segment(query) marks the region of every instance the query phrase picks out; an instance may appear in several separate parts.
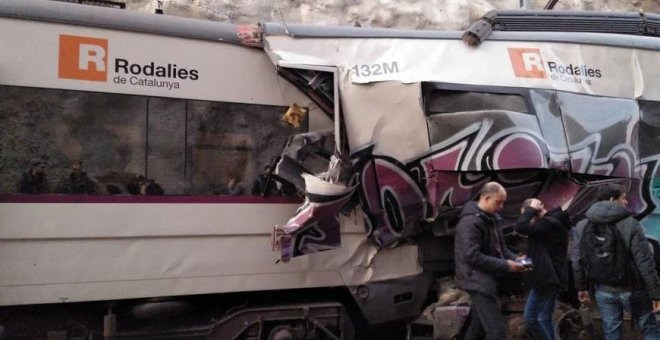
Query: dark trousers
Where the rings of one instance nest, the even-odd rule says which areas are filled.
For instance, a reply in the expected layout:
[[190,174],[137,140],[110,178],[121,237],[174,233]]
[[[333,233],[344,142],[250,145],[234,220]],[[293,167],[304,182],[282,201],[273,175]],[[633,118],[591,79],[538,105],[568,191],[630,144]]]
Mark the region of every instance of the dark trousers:
[[488,295],[472,291],[468,291],[471,298],[471,320],[463,338],[467,340],[485,339],[490,340],[500,340],[505,339],[505,321],[500,309],[500,302],[498,296]]

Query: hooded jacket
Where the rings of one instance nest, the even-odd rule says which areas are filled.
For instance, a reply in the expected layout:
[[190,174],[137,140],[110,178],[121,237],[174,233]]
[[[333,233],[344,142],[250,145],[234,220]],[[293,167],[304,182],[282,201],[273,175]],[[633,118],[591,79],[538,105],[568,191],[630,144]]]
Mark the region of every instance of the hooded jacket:
[[653,300],[660,300],[660,280],[655,269],[655,262],[650,245],[639,222],[632,217],[633,214],[616,202],[600,201],[593,204],[586,212],[586,219],[577,224],[573,232],[571,247],[571,259],[575,277],[575,285],[577,290],[585,290],[589,287],[590,283],[580,262],[580,242],[587,220],[597,223],[614,223],[620,233],[633,261],[633,269],[630,274],[635,276],[628,281],[634,282],[631,287],[618,287],[598,286],[606,290],[616,291],[625,290],[647,290]]
[[[516,255],[506,248],[503,235],[498,226],[498,216],[484,212],[478,206],[477,202],[471,201],[466,204],[461,213],[461,218],[456,228],[454,247],[456,286],[466,291],[473,291],[489,295],[498,295],[497,278],[505,273],[508,269],[507,259],[515,259]],[[498,252],[498,248],[502,251],[502,255]]]
[[549,294],[567,290],[568,262],[567,256],[569,231],[571,227],[570,215],[560,208],[552,209],[532,224],[531,220],[538,214],[538,210],[531,207],[527,207],[516,223],[516,232],[528,236],[528,248],[527,255],[533,262],[532,270],[528,276],[531,287],[541,294]]

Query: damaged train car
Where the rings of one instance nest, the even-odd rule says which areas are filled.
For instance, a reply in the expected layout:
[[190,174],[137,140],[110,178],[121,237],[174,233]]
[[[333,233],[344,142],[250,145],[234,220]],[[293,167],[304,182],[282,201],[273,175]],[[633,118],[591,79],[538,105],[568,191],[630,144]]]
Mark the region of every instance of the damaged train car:
[[[464,44],[461,32],[416,31],[275,24],[240,26],[61,3],[6,0],[0,3],[0,44],[8,47],[0,59],[0,122],[11,128],[0,137],[5,171],[0,176],[0,319],[6,338],[229,339],[348,339],[364,337],[370,326],[417,318],[437,290],[436,280],[448,281],[453,269],[453,230],[461,205],[475,198],[482,183],[496,179],[510,192],[503,213],[505,232],[525,197],[539,197],[549,206],[562,206],[578,217],[593,200],[593,187],[604,181],[618,181],[630,188],[630,203],[658,248],[658,158],[660,154],[660,88],[657,65],[660,43],[656,37],[593,33],[495,32],[477,48]],[[18,169],[32,156],[48,157],[49,176],[66,173],[70,161],[81,158],[101,189],[81,196],[55,191],[33,195],[17,193],[12,183],[21,177]],[[136,171],[163,184],[166,196],[127,195],[120,190]],[[465,305],[444,309],[452,325],[436,330],[436,338],[448,337],[461,324]],[[517,300],[509,300],[506,309],[518,317]],[[256,191],[247,189],[247,178],[256,178]],[[242,178],[244,187],[240,193],[233,185]]]
[[[648,230],[649,237],[657,242],[657,175],[658,97],[660,84],[655,78],[658,40],[654,37],[633,37],[587,33],[545,35],[538,33],[499,35],[478,48],[467,46],[454,34],[420,32],[418,36],[360,29],[286,27],[266,25],[263,45],[279,71],[298,86],[325,99],[332,95],[335,111],[335,150],[324,148],[331,135],[318,133],[292,137],[278,164],[277,174],[296,184],[300,191],[308,193],[306,202],[288,224],[279,229],[282,259],[336,247],[339,224],[326,217],[337,216],[344,206],[357,207],[365,217],[365,227],[372,241],[381,247],[392,246],[418,231],[421,225],[450,221],[456,209],[473,198],[483,182],[498,180],[510,192],[504,217],[512,217],[523,199],[537,195],[554,206],[564,206],[577,217],[591,201],[590,188],[603,181],[620,181],[630,188],[632,198],[630,204]],[[328,166],[324,169],[316,163],[324,157]],[[326,71],[310,71],[313,65]],[[317,78],[326,78],[325,83],[317,84]]]
[[[452,274],[452,232],[463,204],[477,197],[479,188],[488,181],[497,181],[505,186],[509,195],[503,213],[505,233],[510,231],[523,199],[537,196],[549,206],[566,208],[577,222],[595,198],[594,187],[604,182],[617,182],[630,189],[630,208],[638,215],[658,255],[659,174],[658,169],[660,123],[660,83],[656,78],[660,42],[656,36],[628,36],[592,32],[546,33],[517,32],[497,35],[476,49],[452,34],[420,32],[416,35],[376,30],[265,25],[263,46],[278,70],[304,90],[316,93],[324,100],[332,95],[335,112],[335,150],[323,148],[329,136],[317,133],[292,137],[278,164],[277,173],[295,184],[307,197],[294,218],[275,230],[283,260],[340,247],[341,225],[335,217],[346,211],[359,211],[370,240],[382,250],[410,243],[418,245],[423,268],[440,276]],[[441,337],[453,338],[464,318],[463,307],[454,306],[439,311]],[[506,302],[511,315],[522,312],[520,300]],[[511,332],[524,336],[519,319],[510,323]],[[575,13],[559,13],[556,19],[581,20]],[[318,158],[327,159],[327,171],[318,168]],[[503,14],[524,17],[523,11]],[[519,287],[511,293],[522,294],[525,287]],[[594,13],[585,14],[586,19],[594,21]],[[325,85],[317,83],[317,78],[327,78]],[[515,247],[515,235],[510,235],[511,247]],[[622,16],[627,20],[638,16],[632,14]],[[545,16],[537,12],[529,16]]]

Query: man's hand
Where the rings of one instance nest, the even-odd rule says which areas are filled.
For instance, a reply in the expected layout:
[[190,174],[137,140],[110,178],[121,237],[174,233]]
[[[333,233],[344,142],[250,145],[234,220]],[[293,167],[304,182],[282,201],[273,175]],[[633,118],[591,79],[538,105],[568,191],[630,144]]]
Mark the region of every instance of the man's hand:
[[508,266],[507,270],[510,272],[522,272],[526,270],[526,267],[522,264],[518,262],[511,260],[507,260],[507,266]]
[[539,199],[533,198],[532,199],[530,203],[530,207],[531,207],[539,211],[541,211],[542,210],[544,205],[543,204]]
[[653,303],[653,313],[659,313],[660,311],[660,300],[654,300]]
[[582,303],[586,302],[590,302],[590,297],[588,291],[584,290],[580,290],[582,291],[578,291],[578,300]]

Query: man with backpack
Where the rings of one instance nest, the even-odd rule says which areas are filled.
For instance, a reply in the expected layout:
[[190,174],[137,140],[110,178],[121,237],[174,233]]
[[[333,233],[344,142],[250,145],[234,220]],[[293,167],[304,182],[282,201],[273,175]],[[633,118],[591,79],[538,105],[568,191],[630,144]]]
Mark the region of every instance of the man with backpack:
[[639,223],[632,217],[632,213],[625,208],[627,204],[627,195],[624,187],[617,184],[607,184],[599,188],[598,199],[586,212],[586,219],[577,224],[573,232],[573,241],[571,247],[571,257],[575,278],[575,283],[580,302],[590,301],[588,289],[593,289],[596,303],[600,311],[606,340],[622,339],[623,310],[628,310],[643,332],[645,339],[660,339],[660,331],[653,312],[654,307],[660,299],[660,281],[655,269],[655,263],[651,248]]

